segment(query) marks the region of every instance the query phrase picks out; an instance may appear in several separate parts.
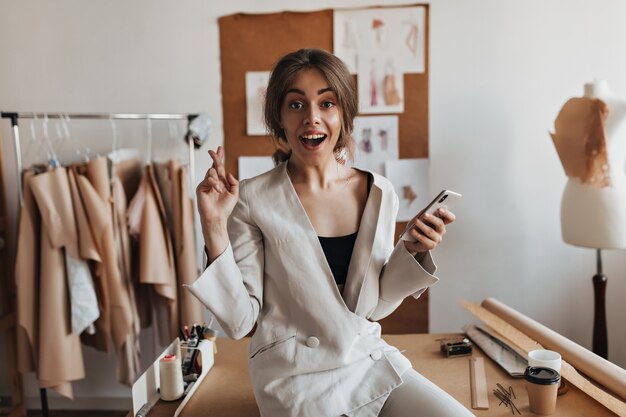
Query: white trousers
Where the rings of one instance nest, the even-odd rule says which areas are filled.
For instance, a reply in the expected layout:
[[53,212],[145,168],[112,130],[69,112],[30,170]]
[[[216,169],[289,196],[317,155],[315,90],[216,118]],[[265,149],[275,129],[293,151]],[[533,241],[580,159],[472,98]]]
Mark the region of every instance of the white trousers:
[[402,374],[403,383],[396,388],[387,396],[382,397],[345,415],[349,417],[371,417],[375,416],[382,417],[470,417],[475,416],[455,399],[436,385],[411,368]]
[[378,415],[380,417],[470,417],[475,415],[455,399],[436,385],[413,369],[411,368],[402,374],[403,383],[391,392],[381,409]]

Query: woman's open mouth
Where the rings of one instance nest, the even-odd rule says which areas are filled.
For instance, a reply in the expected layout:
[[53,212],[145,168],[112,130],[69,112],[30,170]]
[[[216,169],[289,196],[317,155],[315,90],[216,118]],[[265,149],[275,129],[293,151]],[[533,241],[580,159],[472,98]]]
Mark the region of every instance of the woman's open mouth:
[[321,145],[323,141],[327,138],[327,135],[323,134],[312,134],[308,135],[304,135],[299,137],[300,140],[306,148],[313,149],[314,149]]

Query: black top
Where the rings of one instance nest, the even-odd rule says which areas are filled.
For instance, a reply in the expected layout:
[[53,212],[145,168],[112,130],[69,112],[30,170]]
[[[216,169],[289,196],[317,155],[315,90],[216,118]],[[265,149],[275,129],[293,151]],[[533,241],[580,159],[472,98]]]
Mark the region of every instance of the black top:
[[358,232],[349,235],[336,237],[318,237],[328,263],[330,267],[337,285],[344,285],[346,281],[349,266],[353,249],[357,236]]

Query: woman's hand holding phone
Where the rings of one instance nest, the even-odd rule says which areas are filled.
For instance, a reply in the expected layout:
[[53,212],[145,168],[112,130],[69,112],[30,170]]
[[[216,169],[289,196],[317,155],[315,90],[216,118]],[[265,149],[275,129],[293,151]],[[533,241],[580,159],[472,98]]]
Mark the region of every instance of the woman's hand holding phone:
[[455,216],[449,209],[461,198],[460,194],[447,190],[443,190],[432,202],[408,223],[407,227],[401,236],[406,248],[413,256],[436,248],[441,242],[446,232],[446,225],[450,224],[455,221]]

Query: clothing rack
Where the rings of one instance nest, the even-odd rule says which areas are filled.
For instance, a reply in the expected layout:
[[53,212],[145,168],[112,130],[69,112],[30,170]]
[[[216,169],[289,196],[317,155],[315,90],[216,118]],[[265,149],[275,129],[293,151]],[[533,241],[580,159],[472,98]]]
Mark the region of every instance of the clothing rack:
[[[104,120],[115,120],[119,119],[132,120],[187,120],[189,124],[199,114],[165,113],[46,113],[24,112],[1,112],[1,117],[11,119],[14,144],[18,186],[18,195],[21,208],[23,198],[22,193],[22,181],[21,177],[23,169],[20,138],[19,119],[36,119],[40,118],[57,119],[64,117],[71,119]],[[187,140],[189,149],[189,165],[190,184],[192,189],[195,184],[194,175],[195,171],[194,142],[186,134],[185,139]]]
[[[25,112],[4,112],[0,112],[1,118],[6,118],[11,120],[15,153],[18,187],[18,193],[20,208],[23,204],[22,175],[23,168],[20,138],[19,119],[36,119],[40,118],[55,119],[67,118],[72,119],[95,120],[115,120],[119,119],[128,120],[187,120],[188,124],[199,115],[197,114],[175,113],[47,113]],[[195,146],[194,141],[188,134],[184,136],[188,144],[189,154],[189,178],[192,190],[195,186],[195,161],[194,152]],[[49,417],[49,412],[47,394],[46,388],[40,388],[40,394],[42,414],[43,417]]]

